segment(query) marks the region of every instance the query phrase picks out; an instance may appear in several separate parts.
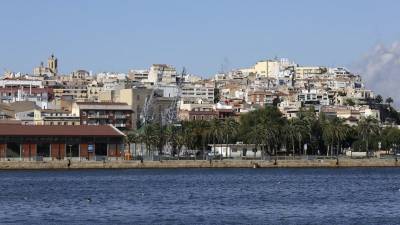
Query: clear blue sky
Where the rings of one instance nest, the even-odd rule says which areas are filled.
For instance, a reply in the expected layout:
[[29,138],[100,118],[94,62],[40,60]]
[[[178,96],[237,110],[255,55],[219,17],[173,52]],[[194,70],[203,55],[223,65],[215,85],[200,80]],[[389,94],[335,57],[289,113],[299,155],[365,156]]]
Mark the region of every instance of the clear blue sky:
[[250,0],[203,0],[199,1],[179,0],[114,1],[86,0],[64,1],[45,0],[41,1],[3,0],[0,4],[0,70],[6,68],[14,71],[31,72],[33,67],[44,61],[53,52],[58,57],[61,72],[68,73],[75,69],[82,68],[96,72],[105,71],[117,71],[126,72],[131,68],[147,68],[153,63],[165,63],[175,65],[179,70],[185,65],[189,72],[208,76],[218,71],[222,62],[229,68],[235,68],[249,66],[260,59],[277,57],[287,57],[301,64],[324,65],[349,65],[378,43],[389,43],[400,39],[400,1],[356,0],[303,0],[282,1]]

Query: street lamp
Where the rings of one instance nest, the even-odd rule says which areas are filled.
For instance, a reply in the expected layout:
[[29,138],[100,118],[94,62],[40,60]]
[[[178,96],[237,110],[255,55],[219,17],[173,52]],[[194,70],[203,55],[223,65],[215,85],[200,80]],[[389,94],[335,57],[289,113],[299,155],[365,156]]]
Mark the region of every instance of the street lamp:
[[71,144],[67,145],[69,146],[69,154],[71,160],[72,158],[72,145]]

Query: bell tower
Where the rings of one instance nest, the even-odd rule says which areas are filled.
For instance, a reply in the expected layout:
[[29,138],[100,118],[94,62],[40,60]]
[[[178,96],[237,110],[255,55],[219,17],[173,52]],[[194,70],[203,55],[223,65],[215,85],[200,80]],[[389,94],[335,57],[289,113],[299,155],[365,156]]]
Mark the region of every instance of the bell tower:
[[50,71],[53,75],[56,75],[58,71],[58,61],[56,57],[55,57],[53,53],[48,60],[48,67]]

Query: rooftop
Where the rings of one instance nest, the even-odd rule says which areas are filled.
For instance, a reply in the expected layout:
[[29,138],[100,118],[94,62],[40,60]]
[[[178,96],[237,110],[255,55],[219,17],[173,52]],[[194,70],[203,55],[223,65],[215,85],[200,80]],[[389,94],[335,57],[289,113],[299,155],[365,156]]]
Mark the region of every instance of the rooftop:
[[96,126],[86,125],[66,126],[58,125],[31,125],[9,124],[0,124],[0,136],[92,136],[90,137],[97,136],[120,137],[124,136],[124,134],[114,127],[110,125],[100,125]]

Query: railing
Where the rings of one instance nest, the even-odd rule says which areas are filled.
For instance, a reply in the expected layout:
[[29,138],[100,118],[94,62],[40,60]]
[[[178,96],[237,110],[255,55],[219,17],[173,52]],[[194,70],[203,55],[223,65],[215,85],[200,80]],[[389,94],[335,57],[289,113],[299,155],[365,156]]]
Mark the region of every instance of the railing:
[[89,118],[101,118],[105,119],[109,118],[109,115],[98,115],[94,114],[93,116],[93,114],[91,115],[86,116]]

